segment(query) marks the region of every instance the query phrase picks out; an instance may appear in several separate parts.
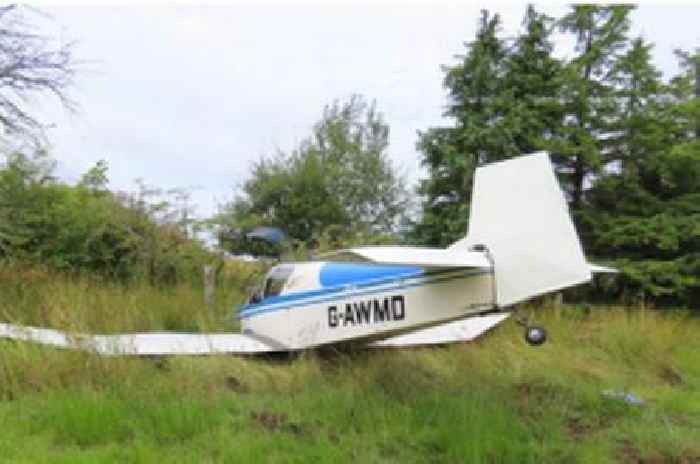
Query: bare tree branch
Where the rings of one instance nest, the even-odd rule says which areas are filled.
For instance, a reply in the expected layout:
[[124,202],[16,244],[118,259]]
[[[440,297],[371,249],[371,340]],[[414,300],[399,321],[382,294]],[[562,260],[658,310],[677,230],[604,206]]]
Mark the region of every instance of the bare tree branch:
[[0,142],[4,145],[30,144],[35,147],[41,146],[45,141],[44,132],[47,126],[25,108],[37,98],[53,97],[68,111],[77,111],[77,103],[66,93],[74,82],[75,64],[73,57],[74,43],[64,42],[40,32],[27,18],[32,14],[36,15],[36,11],[14,5],[0,7]]

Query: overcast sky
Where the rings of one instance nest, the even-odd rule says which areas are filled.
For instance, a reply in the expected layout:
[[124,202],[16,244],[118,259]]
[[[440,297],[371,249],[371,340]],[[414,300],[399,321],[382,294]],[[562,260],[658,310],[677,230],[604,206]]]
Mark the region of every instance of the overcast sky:
[[[440,118],[445,101],[440,64],[453,63],[453,55],[463,52],[463,42],[473,39],[479,10],[490,3],[430,6],[364,5],[356,7],[334,5],[194,6],[43,6],[67,38],[78,40],[76,55],[83,63],[74,95],[83,109],[71,117],[54,110],[44,110],[56,127],[50,131],[53,156],[58,159],[60,176],[72,182],[99,159],[108,160],[112,189],[131,189],[136,177],[163,188],[191,187],[199,215],[212,214],[216,204],[231,198],[233,189],[247,178],[250,162],[277,149],[288,151],[308,135],[326,103],[358,93],[375,100],[391,127],[389,152],[396,165],[413,183],[422,174],[415,147],[416,131],[446,123]],[[669,76],[677,71],[672,49],[700,47],[700,6],[678,4],[669,6],[645,5],[633,13],[633,33],[655,43],[655,63]],[[489,9],[502,15],[505,35],[513,34],[519,27],[526,3],[492,5]],[[568,7],[562,5],[536,4],[538,9],[559,18]],[[559,41],[559,55],[568,53],[571,41]]]

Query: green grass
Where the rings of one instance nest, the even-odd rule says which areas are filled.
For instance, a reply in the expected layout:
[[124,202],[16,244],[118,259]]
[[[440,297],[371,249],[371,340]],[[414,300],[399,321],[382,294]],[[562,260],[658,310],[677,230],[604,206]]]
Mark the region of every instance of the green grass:
[[[534,349],[523,342],[522,329],[510,320],[477,342],[430,349],[380,350],[340,354],[304,353],[293,361],[225,356],[148,359],[104,358],[21,343],[0,342],[0,462],[54,463],[97,462],[387,462],[550,463],[661,462],[694,463],[700,461],[700,320],[686,313],[597,308],[589,312],[574,307],[538,310],[537,319],[549,329],[550,343]],[[186,305],[199,299],[199,290],[185,287],[163,291],[142,286],[133,290],[112,286],[85,287],[86,294],[78,291],[85,282],[46,282],[37,278],[38,285],[26,289],[18,307],[29,310],[31,301],[65,307],[63,325],[116,331],[120,322],[134,328],[164,328],[171,305],[184,311],[175,327],[195,312]],[[644,407],[631,406],[600,394],[607,389],[631,391],[645,400]],[[125,301],[155,314],[108,317],[110,311],[119,311]],[[86,317],[90,302],[99,302],[104,320]],[[75,322],[67,311],[70,303],[82,305]],[[220,295],[223,314],[227,298],[241,298],[232,292]],[[9,308],[12,298],[0,297],[1,307]],[[220,321],[210,320],[194,327],[199,330]],[[61,321],[49,310],[47,321]]]
[[182,331],[229,331],[238,329],[236,320],[231,317],[232,308],[243,302],[250,286],[257,281],[262,267],[253,264],[230,262],[220,275],[216,296],[216,303],[213,312],[205,307],[202,286],[188,283],[166,287],[155,287],[143,282],[134,282],[127,285],[108,281],[94,277],[69,276],[34,266],[4,263],[0,260],[0,319],[26,325],[47,326],[77,332],[104,333],[165,330]]

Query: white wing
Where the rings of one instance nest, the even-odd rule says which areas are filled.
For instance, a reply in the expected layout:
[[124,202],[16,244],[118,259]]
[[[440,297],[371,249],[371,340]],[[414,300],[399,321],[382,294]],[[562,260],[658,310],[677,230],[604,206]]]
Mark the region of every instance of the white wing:
[[[139,356],[237,354],[260,354],[284,350],[250,336],[242,334],[210,334],[154,333],[103,335],[71,334],[57,330],[0,323],[0,338],[29,342],[66,349],[82,350],[105,356]],[[370,344],[369,347],[405,347],[452,343],[473,340],[507,318],[510,314],[495,314],[455,321],[389,338]]]
[[462,249],[444,249],[402,246],[372,246],[340,250],[320,255],[317,259],[347,261],[367,261],[377,263],[395,265],[408,265],[432,268],[491,268],[489,262],[483,253],[469,251]]
[[137,356],[166,355],[239,354],[252,354],[279,351],[281,350],[252,337],[242,334],[198,334],[176,333],[154,333],[103,335],[71,334],[57,330],[0,323],[0,338],[5,338],[30,342],[62,348],[89,351],[102,355],[133,355]]

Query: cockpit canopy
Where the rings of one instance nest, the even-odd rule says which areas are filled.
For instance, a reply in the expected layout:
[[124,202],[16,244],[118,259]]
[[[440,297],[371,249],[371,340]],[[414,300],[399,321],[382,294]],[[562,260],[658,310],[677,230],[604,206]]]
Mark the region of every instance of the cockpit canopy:
[[318,263],[289,263],[277,265],[270,269],[262,281],[250,297],[249,304],[254,304],[266,299],[288,293],[293,289],[300,290],[311,290],[317,288],[316,279]]
[[280,265],[272,268],[268,273],[264,281],[263,298],[280,295],[284,288],[286,283],[294,270],[294,265]]
[[262,282],[253,292],[250,297],[248,303],[250,304],[254,304],[259,302],[266,298],[281,295],[288,280],[294,271],[294,264],[285,264],[283,265],[278,265],[269,270]]

